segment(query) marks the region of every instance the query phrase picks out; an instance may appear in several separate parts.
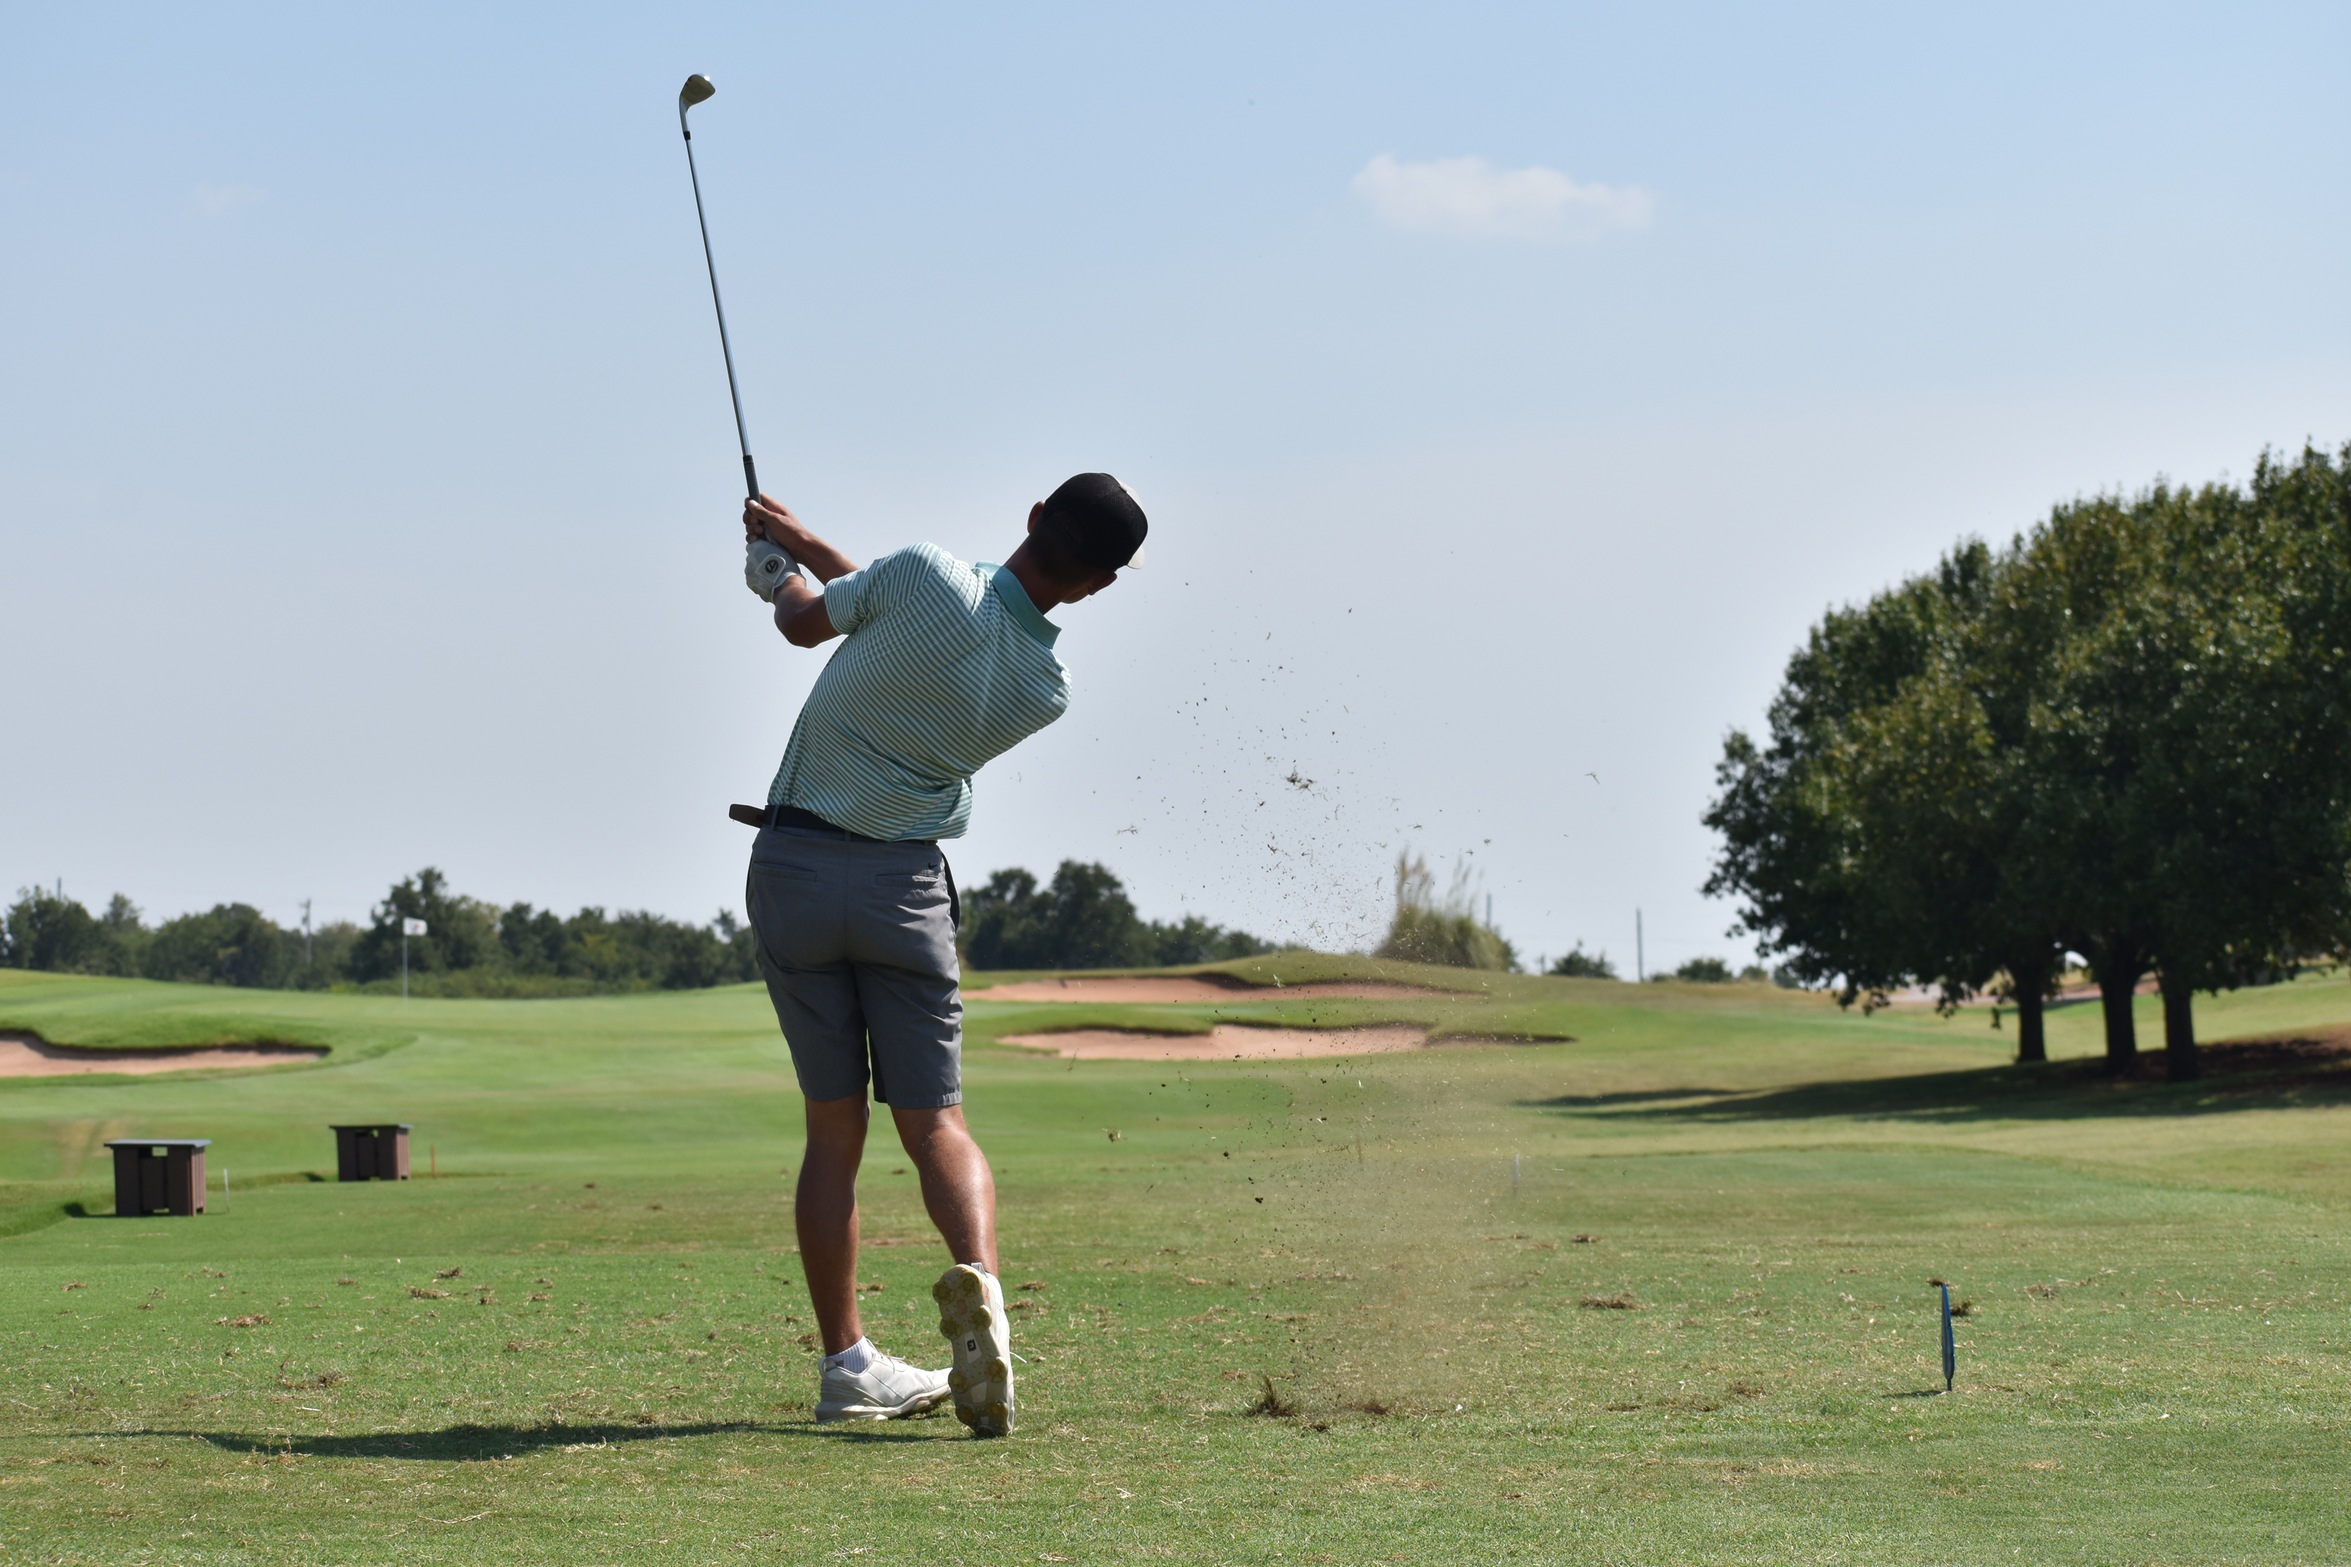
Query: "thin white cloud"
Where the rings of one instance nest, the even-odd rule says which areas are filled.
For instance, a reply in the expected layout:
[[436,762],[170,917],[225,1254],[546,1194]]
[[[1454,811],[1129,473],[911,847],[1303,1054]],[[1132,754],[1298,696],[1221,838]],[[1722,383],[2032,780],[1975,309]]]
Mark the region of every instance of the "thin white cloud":
[[1541,166],[1501,171],[1475,156],[1404,162],[1384,153],[1371,159],[1354,177],[1351,186],[1381,220],[1396,229],[1484,237],[1533,238],[1605,229],[1643,227],[1650,218],[1654,198],[1637,187],[1579,183],[1560,171]]
[[239,209],[259,203],[266,197],[264,191],[250,186],[215,186],[200,183],[191,194],[191,206],[199,215],[209,219],[219,219]]

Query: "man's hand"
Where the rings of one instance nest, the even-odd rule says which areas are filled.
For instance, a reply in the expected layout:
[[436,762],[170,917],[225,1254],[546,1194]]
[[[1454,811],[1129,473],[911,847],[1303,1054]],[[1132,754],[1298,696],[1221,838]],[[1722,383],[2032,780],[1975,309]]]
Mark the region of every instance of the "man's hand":
[[745,503],[742,517],[747,541],[765,540],[782,549],[820,582],[830,582],[857,569],[856,564],[834,547],[812,533],[784,504],[763,493]]
[[[792,531],[806,532],[804,526],[784,504],[763,493],[745,501],[742,517],[747,540],[767,539],[771,542],[784,543],[779,534]],[[771,534],[768,527],[771,522],[776,525],[776,533]]]
[[763,537],[748,540],[746,547],[745,580],[751,591],[763,601],[773,602],[777,591],[787,579],[797,574],[798,566],[789,553]]
[[[754,592],[773,603],[776,628],[796,646],[813,647],[839,634],[830,623],[822,591],[806,580],[809,575],[828,583],[858,569],[854,562],[806,528],[782,503],[763,493],[745,503],[742,515],[747,541],[746,579]],[[761,564],[779,557],[786,563],[781,568]]]

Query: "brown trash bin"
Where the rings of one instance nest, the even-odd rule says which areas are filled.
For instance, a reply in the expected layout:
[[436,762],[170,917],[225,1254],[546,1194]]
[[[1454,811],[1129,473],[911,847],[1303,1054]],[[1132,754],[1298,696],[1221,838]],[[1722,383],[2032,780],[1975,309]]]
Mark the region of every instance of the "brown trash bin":
[[162,1212],[183,1217],[201,1214],[206,1210],[205,1151],[210,1139],[116,1139],[104,1144],[115,1153],[116,1216],[142,1216]]
[[343,1182],[373,1180],[406,1180],[410,1176],[409,1135],[413,1127],[404,1123],[332,1125],[337,1141],[338,1179]]

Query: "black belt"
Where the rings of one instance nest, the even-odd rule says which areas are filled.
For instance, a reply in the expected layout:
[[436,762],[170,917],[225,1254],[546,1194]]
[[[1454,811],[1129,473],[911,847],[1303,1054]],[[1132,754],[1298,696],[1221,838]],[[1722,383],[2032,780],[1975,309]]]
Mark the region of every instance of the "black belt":
[[[729,806],[730,819],[757,827],[786,827],[823,833],[846,840],[871,843],[914,842],[936,847],[936,840],[888,840],[874,838],[848,830],[804,809],[785,805],[755,806],[737,803]],[[949,893],[951,920],[960,929],[960,898],[950,865],[942,852],[941,864]]]
[[822,833],[846,840],[871,843],[908,842],[935,844],[935,840],[894,840],[874,838],[839,826],[812,812],[788,805],[762,806],[735,804],[729,807],[729,817],[738,822],[756,827],[785,827]]

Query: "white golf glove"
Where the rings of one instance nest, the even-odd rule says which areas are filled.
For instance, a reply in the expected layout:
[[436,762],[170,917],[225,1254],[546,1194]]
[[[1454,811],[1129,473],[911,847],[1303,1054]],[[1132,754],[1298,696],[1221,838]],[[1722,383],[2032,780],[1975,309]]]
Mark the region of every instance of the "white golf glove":
[[744,578],[751,591],[763,601],[772,602],[776,592],[786,578],[798,574],[799,568],[795,560],[784,550],[769,540],[763,538],[747,541]]

